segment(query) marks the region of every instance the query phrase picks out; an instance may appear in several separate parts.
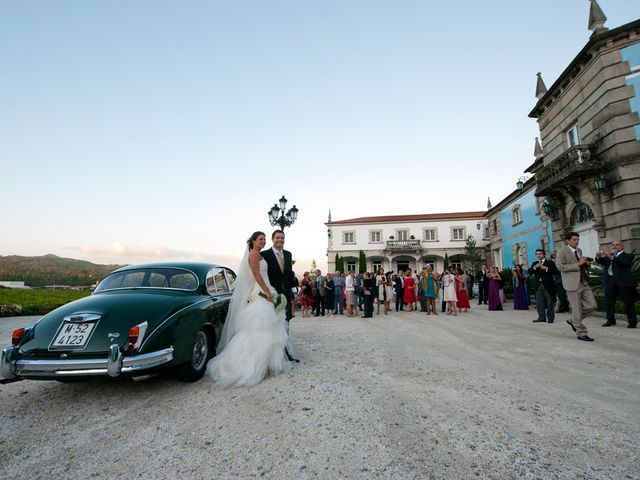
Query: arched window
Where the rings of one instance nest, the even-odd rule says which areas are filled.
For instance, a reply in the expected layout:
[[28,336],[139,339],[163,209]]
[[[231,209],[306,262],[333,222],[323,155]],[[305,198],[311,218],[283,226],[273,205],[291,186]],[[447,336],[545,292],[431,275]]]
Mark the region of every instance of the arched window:
[[574,208],[571,214],[570,221],[572,225],[586,223],[595,219],[595,216],[592,210],[587,204],[583,203],[578,203]]

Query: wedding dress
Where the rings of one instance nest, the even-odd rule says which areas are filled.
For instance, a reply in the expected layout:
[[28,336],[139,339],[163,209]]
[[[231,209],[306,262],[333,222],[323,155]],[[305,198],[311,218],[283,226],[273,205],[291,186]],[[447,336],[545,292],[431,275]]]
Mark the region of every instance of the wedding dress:
[[[255,280],[248,264],[248,255],[245,254],[240,267],[234,292],[218,347],[218,354],[208,363],[207,376],[212,379],[216,388],[224,388],[232,386],[248,386],[258,384],[268,373],[277,374],[288,370],[292,367],[286,357],[285,350],[288,338],[285,328],[285,309],[276,310],[273,303],[259,295],[261,289]],[[259,273],[275,299],[277,293],[268,281],[267,262],[262,258],[259,263]]]

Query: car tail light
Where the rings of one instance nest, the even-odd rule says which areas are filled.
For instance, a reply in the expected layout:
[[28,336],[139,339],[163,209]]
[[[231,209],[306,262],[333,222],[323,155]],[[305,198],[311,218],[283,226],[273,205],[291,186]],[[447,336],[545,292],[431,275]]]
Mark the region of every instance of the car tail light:
[[136,326],[134,326],[129,329],[128,340],[128,350],[132,352],[135,348],[139,338],[140,328],[137,324]]
[[147,321],[142,323],[134,326],[129,329],[128,338],[128,351],[131,352],[139,348],[145,335],[146,330],[148,326]]
[[23,338],[26,330],[25,328],[17,328],[19,329],[15,329],[12,333],[12,345],[16,346],[19,345]]

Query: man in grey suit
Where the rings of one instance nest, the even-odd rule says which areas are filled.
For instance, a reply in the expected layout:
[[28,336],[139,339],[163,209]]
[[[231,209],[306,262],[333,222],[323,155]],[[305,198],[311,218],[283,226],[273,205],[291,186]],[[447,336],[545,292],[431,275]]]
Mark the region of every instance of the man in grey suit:
[[582,252],[578,247],[580,235],[575,232],[570,232],[565,236],[567,244],[558,251],[556,262],[562,276],[562,282],[568,297],[572,312],[572,320],[567,322],[576,333],[578,340],[590,342],[594,340],[587,335],[587,330],[582,321],[596,309],[596,302],[592,291],[588,284],[588,278],[587,267],[590,266],[592,260],[582,256]]

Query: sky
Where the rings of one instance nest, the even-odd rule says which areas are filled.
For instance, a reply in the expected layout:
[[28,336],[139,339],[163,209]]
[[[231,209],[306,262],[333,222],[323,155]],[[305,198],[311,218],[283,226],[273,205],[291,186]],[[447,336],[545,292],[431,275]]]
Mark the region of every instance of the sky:
[[[0,212],[0,255],[54,255],[115,264],[184,259],[212,261],[235,268],[252,231],[272,232],[267,213],[283,194],[299,211],[298,221],[286,231],[286,248],[293,252],[298,273],[309,269],[312,260],[326,269],[326,225],[329,209],[334,220],[364,216],[485,210],[489,196],[494,205],[514,190],[516,181],[532,162],[537,123],[527,116],[535,104],[536,71],[550,87],[588,40],[588,0],[465,0],[438,2],[421,0],[201,1],[0,0]],[[611,29],[640,18],[639,0],[598,0]]]

